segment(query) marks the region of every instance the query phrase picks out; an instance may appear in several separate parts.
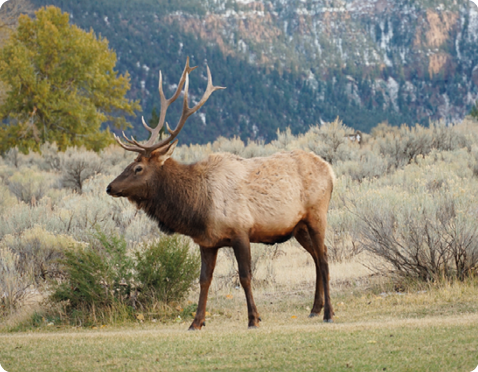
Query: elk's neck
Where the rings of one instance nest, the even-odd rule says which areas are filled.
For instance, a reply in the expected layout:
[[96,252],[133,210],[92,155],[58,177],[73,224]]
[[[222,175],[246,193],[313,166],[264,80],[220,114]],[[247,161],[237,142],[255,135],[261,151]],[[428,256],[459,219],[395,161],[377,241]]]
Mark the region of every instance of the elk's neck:
[[166,233],[179,233],[193,237],[198,237],[203,235],[206,231],[206,227],[208,212],[208,207],[210,204],[206,181],[206,176],[197,164],[187,165],[179,163],[172,159],[168,159],[156,174],[149,187],[151,191],[150,198],[137,204],[152,218],[157,221],[161,230]]

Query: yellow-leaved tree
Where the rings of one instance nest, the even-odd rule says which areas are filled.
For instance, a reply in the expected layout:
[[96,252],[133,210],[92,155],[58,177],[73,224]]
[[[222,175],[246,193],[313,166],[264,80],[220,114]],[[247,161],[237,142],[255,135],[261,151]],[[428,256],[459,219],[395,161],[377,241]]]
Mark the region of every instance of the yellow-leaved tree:
[[69,13],[64,13],[58,8],[49,6],[34,12],[37,18],[33,19],[25,15],[20,16],[17,28],[0,52],[0,80],[8,86],[6,97],[0,108],[0,154],[15,146],[25,153],[30,150],[39,151],[40,145],[46,142],[56,142],[61,151],[70,146],[84,146],[88,149],[98,150],[111,143],[112,137],[108,129],[101,131],[101,124],[107,122],[115,127],[123,129],[129,125],[125,119],[124,114],[134,115],[134,111],[140,108],[138,101],[130,101],[124,97],[130,86],[128,73],[120,75],[114,69],[116,62],[116,54],[108,48],[108,42],[105,38],[97,37],[92,31],[86,32],[74,25],[69,25]]

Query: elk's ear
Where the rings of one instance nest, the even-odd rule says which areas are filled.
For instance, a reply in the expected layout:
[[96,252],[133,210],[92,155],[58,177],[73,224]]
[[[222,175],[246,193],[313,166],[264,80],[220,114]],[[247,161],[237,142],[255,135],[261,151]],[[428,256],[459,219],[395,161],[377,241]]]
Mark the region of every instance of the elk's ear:
[[159,164],[159,165],[163,165],[165,161],[171,157],[178,142],[178,140],[173,141],[170,145],[163,148],[161,148],[152,152],[151,157],[151,158],[156,160]]

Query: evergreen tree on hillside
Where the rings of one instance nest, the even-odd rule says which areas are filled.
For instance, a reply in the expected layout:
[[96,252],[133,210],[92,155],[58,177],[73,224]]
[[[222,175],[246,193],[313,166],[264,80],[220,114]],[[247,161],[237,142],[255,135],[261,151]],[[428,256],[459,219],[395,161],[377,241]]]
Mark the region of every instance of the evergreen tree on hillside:
[[478,119],[478,102],[472,109],[470,113],[470,115],[476,119]]

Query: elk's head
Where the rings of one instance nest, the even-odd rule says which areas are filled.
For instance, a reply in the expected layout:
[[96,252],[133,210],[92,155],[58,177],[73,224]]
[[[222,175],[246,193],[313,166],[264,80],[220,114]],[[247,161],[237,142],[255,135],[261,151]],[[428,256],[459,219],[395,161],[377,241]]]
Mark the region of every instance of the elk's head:
[[[178,140],[173,141],[177,136],[181,130],[189,116],[200,109],[214,91],[226,88],[213,86],[212,79],[209,67],[207,67],[208,81],[206,91],[198,104],[189,109],[188,101],[189,73],[197,67],[190,67],[188,58],[176,91],[171,98],[166,99],[162,87],[162,73],[159,74],[159,90],[161,101],[161,110],[158,125],[153,129],[148,126],[142,117],[143,126],[151,133],[149,140],[143,144],[136,141],[133,137],[129,140],[123,132],[123,136],[128,144],[124,144],[115,134],[116,141],[126,150],[139,153],[138,157],[112,182],[107,187],[106,192],[110,195],[116,197],[126,197],[132,200],[140,200],[149,198],[150,187],[147,186],[150,181],[157,172],[172,155]],[[156,142],[160,132],[164,125],[167,109],[179,96],[184,85],[183,111],[175,129],[171,130],[166,122],[166,127],[169,133],[169,137],[160,141]]]

